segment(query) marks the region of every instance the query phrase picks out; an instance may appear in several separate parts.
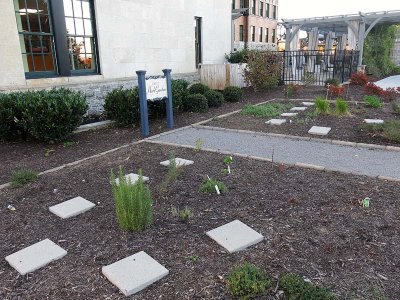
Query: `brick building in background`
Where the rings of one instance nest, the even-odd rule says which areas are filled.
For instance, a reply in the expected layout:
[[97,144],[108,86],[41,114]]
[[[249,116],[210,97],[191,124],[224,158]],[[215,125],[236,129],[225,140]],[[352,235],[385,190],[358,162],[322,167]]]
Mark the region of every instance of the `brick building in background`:
[[232,4],[233,12],[242,9],[248,9],[241,17],[237,18],[234,22],[234,44],[234,49],[238,50],[243,48],[256,49],[276,49],[277,41],[278,6],[278,0],[233,0]]

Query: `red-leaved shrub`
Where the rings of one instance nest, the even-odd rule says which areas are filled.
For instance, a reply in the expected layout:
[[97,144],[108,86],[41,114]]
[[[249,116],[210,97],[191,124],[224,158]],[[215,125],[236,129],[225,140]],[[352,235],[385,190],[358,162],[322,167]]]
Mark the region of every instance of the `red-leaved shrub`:
[[365,73],[362,72],[352,73],[350,80],[350,83],[354,85],[358,85],[362,86],[368,83],[369,82],[369,78],[368,77]]
[[384,91],[383,89],[373,83],[370,82],[365,85],[365,93],[371,95],[376,95],[381,96]]
[[389,88],[381,92],[381,96],[384,101],[388,102],[398,100],[396,99],[400,98],[400,87],[396,89],[394,88]]
[[345,87],[341,86],[337,86],[331,85],[329,87],[329,93],[334,97],[339,97],[344,95],[345,91]]

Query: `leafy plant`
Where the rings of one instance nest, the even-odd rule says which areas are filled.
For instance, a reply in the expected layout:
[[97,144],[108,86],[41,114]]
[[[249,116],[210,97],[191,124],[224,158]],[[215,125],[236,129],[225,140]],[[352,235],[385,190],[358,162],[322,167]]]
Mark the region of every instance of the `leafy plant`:
[[279,283],[279,288],[284,291],[284,295],[285,299],[292,300],[311,300],[315,299],[322,300],[335,300],[336,298],[333,293],[328,290],[328,289],[317,287],[308,282],[304,281],[304,280],[301,276],[293,274],[285,274],[280,278]]
[[200,94],[189,94],[184,100],[183,105],[183,109],[184,111],[197,112],[203,113],[208,111],[209,107],[208,106],[208,101],[206,97],[204,95]]
[[216,188],[214,187],[218,186],[218,188],[221,194],[225,193],[227,192],[227,188],[225,184],[223,182],[211,179],[207,179],[205,180],[204,180],[200,188],[200,192],[205,193],[216,193]]
[[63,143],[63,147],[65,148],[70,147],[76,145],[80,144],[79,143],[79,141],[67,141]]
[[167,174],[165,178],[161,184],[161,192],[165,192],[168,186],[177,179],[180,174],[181,171],[180,170],[177,166],[176,162],[176,158],[174,152],[170,152],[169,157],[168,173]]
[[211,107],[220,107],[224,102],[224,97],[222,93],[218,91],[210,90],[204,94],[208,101],[208,106]]
[[231,294],[236,298],[245,300],[257,296],[264,295],[271,286],[271,281],[268,277],[266,273],[253,265],[249,263],[244,263],[244,264],[237,266],[228,274],[227,281],[228,289]]
[[242,110],[241,114],[246,115],[252,116],[260,118],[270,118],[278,116],[287,110],[293,107],[293,105],[291,104],[273,103],[267,103],[269,104],[257,105],[246,105]]
[[369,79],[367,75],[363,72],[359,71],[359,72],[354,73],[351,75],[350,82],[351,84],[356,85],[363,86],[369,82]]
[[189,82],[183,79],[176,79],[178,80],[173,80],[171,81],[171,85],[173,100],[173,105],[174,109],[178,109],[182,106],[183,100],[188,94],[188,90]]
[[230,87],[226,87],[223,92],[224,99],[229,102],[240,102],[243,98],[243,91],[241,88],[233,86],[228,86]]
[[17,109],[17,100],[21,97],[21,93],[0,93],[0,140],[5,140],[13,138],[24,133],[25,133],[19,121],[22,118],[21,111]]
[[370,82],[366,84],[364,89],[366,94],[372,95],[376,95],[381,96],[384,91],[383,89],[373,83]]
[[294,96],[298,96],[299,92],[301,88],[301,86],[299,85],[293,84],[289,84],[286,89],[286,97],[289,98],[293,97]]
[[223,173],[226,174],[230,174],[231,172],[231,170],[230,165],[231,165],[233,161],[233,157],[230,155],[224,157],[223,162],[226,165],[226,169],[223,170]]
[[248,58],[248,49],[242,49],[244,50],[240,50],[230,53],[229,55],[225,55],[225,57],[229,63],[235,64],[242,63],[246,63]]
[[107,94],[105,100],[104,108],[106,116],[110,119],[116,121],[119,126],[125,126],[131,124],[138,123],[140,119],[139,106],[139,92],[138,88],[132,89],[125,89],[121,87],[116,89],[115,89]]
[[336,86],[333,85],[329,86],[329,93],[334,97],[339,97],[343,96],[345,92],[345,88],[342,86]]
[[399,119],[394,121],[388,121],[383,124],[366,124],[362,126],[361,125],[361,129],[375,134],[379,134],[386,139],[392,142],[396,143],[400,143],[400,123]]
[[327,79],[325,82],[325,87],[328,87],[328,85],[330,86],[334,85],[332,86],[339,86],[339,81],[335,78],[329,78],[331,79]]
[[386,90],[382,91],[380,96],[384,101],[388,102],[399,99],[400,97],[400,87],[396,88],[398,89],[392,88],[387,88]]
[[315,106],[316,112],[319,114],[329,114],[330,110],[330,104],[328,100],[323,98],[324,97],[316,97]]
[[381,99],[380,101],[379,97],[371,95],[367,95],[363,97],[365,98],[364,99],[365,105],[370,107],[377,108],[381,108],[382,106]]
[[189,88],[189,94],[198,94],[205,95],[206,92],[210,90],[211,89],[207,86],[201,83],[193,83]]
[[400,102],[394,102],[392,105],[393,109],[396,114],[400,115]]
[[186,207],[182,210],[178,209],[180,208],[172,207],[172,213],[173,217],[178,218],[182,222],[187,222],[193,217],[193,213],[191,209],[187,207]]
[[197,152],[199,152],[202,148],[203,144],[204,146],[204,142],[203,140],[199,138],[199,139],[196,140],[194,151]]
[[125,178],[121,166],[118,173],[119,183],[116,183],[113,171],[111,171],[111,180],[115,203],[116,215],[119,225],[123,230],[132,231],[142,231],[151,225],[153,217],[152,199],[150,189],[144,182],[141,169],[139,172],[139,179],[134,184]]
[[244,77],[246,82],[253,87],[254,91],[262,91],[269,90],[278,86],[281,78],[282,66],[283,59],[281,54],[276,53],[271,51],[265,51],[249,50],[248,56],[247,67],[244,71]]
[[55,152],[55,150],[53,149],[47,149],[46,147],[44,156],[46,157],[50,157],[51,154]]
[[335,109],[336,113],[340,115],[347,115],[349,114],[348,105],[347,101],[341,98],[337,98],[335,104],[336,108]]
[[13,173],[11,177],[11,187],[14,188],[18,188],[35,181],[39,178],[37,172],[30,170],[22,169],[14,172]]

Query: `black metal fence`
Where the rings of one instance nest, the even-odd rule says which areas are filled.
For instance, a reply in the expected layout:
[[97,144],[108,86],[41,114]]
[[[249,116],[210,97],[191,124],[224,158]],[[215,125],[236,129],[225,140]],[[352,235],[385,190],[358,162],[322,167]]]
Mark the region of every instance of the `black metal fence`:
[[326,51],[310,50],[299,50],[297,51],[285,51],[281,52],[283,56],[283,66],[282,79],[285,84],[297,84],[320,85],[324,85],[326,80],[334,78],[342,83],[350,79],[351,75],[357,71],[359,56],[359,51],[335,50]]

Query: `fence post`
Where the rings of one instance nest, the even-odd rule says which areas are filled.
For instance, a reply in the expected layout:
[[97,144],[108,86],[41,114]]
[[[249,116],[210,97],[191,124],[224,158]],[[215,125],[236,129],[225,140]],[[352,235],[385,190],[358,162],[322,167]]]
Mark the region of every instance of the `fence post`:
[[167,127],[171,130],[174,126],[173,113],[173,101],[172,94],[171,75],[171,69],[164,69],[163,72],[167,82],[167,92],[168,96],[166,100],[166,104],[167,122]]
[[141,70],[136,72],[138,76],[139,93],[140,105],[141,128],[141,133],[143,137],[147,137],[149,136],[149,132],[148,111],[147,103],[146,86],[146,81],[145,77],[146,71]]

